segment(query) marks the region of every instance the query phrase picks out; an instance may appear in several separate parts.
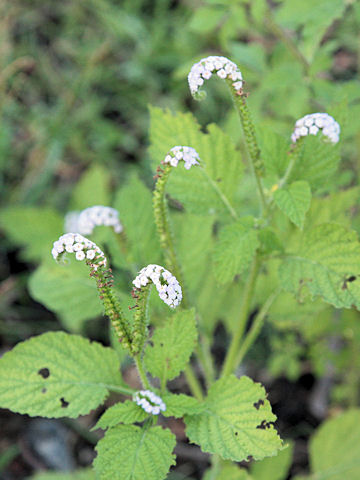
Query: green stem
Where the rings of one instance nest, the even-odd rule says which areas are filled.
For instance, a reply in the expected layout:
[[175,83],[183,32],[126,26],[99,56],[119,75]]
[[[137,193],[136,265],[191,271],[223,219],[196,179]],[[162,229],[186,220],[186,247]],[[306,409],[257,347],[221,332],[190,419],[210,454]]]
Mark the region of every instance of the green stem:
[[280,288],[270,295],[259,312],[256,316],[251,327],[249,331],[245,337],[243,342],[237,354],[235,362],[235,368],[240,364],[250,348],[253,344],[257,338],[260,332],[267,314],[271,306],[276,298],[280,292]]
[[191,392],[199,401],[203,401],[203,394],[201,386],[195,374],[191,365],[192,364],[188,364],[185,369],[184,373]]
[[274,20],[271,8],[268,8],[265,16],[266,22],[268,27],[275,37],[282,41],[285,46],[292,55],[302,64],[305,74],[307,75],[309,71],[310,65],[299,49],[297,48],[296,44],[292,39]]
[[112,392],[130,396],[132,396],[134,392],[135,394],[135,390],[121,386],[115,385],[106,385],[106,388]]
[[241,92],[236,92],[232,86],[230,80],[227,81],[233,98],[235,107],[240,119],[240,120],[244,133],[247,150],[251,168],[256,181],[262,212],[265,211],[267,203],[261,180],[264,168],[261,158],[261,152],[257,140],[254,125],[251,118],[251,115],[246,103],[246,95]]
[[137,368],[140,379],[144,388],[147,389],[151,389],[150,384],[147,378],[146,373],[141,360],[140,355],[136,355],[134,358],[135,363]]
[[207,173],[205,169],[202,167],[200,167],[202,172],[206,179],[210,184],[221,200],[229,212],[230,214],[235,220],[239,218],[236,212],[229,202],[226,196],[223,194],[218,185]]
[[299,157],[303,146],[303,137],[299,139],[298,139],[296,143],[294,144],[292,149],[289,153],[289,162],[286,170],[284,175],[280,181],[279,180],[278,187],[280,188],[286,184]]
[[198,347],[197,345],[196,353],[199,358],[201,366],[202,367],[207,387],[210,386],[213,382],[215,378],[215,372],[211,354],[209,340],[206,334],[200,332],[200,337]]
[[237,354],[238,354],[239,345],[245,329],[249,313],[251,302],[260,265],[257,255],[255,255],[252,264],[248,279],[244,289],[241,309],[238,324],[230,344],[230,346],[226,356],[222,372],[220,377],[226,376],[232,373],[235,367]]
[[[153,199],[154,215],[161,246],[165,254],[166,265],[178,280],[182,288],[183,294],[182,305],[185,309],[189,308],[189,303],[186,291],[183,274],[178,261],[174,245],[174,240],[170,226],[168,208],[166,200],[165,191],[166,184],[170,173],[173,167],[168,164],[162,166],[162,170],[157,180],[153,195]],[[198,380],[192,369],[190,363],[185,370],[185,375],[191,391],[196,398],[203,399],[202,389]]]

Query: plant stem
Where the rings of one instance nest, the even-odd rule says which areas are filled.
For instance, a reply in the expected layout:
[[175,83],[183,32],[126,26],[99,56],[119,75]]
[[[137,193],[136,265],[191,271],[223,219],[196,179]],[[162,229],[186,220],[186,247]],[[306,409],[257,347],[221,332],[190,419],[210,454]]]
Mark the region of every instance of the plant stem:
[[256,316],[251,327],[249,331],[245,337],[243,342],[237,354],[235,362],[235,368],[241,363],[246,354],[257,338],[260,332],[267,314],[272,304],[280,292],[280,288],[270,295],[259,312]]
[[115,385],[106,385],[107,388],[111,391],[115,393],[132,396],[135,391],[132,389],[121,386]]
[[206,334],[200,332],[199,341],[196,351],[197,355],[199,358],[204,375],[207,386],[210,386],[213,382],[215,378],[215,372],[211,354],[209,340]]
[[137,368],[140,379],[144,388],[146,389],[150,389],[150,384],[147,378],[146,373],[141,360],[140,355],[136,355],[134,358],[135,363]]
[[203,401],[203,394],[201,386],[195,374],[191,365],[192,364],[188,364],[186,365],[184,373],[191,392],[199,401]]
[[200,167],[202,172],[205,177],[217,194],[229,212],[232,217],[236,220],[238,216],[236,212],[229,202],[227,198],[222,192],[216,182],[207,174],[206,170],[202,167]]
[[226,356],[221,375],[221,377],[226,376],[232,373],[235,367],[237,354],[238,354],[239,345],[245,329],[255,285],[260,265],[260,262],[256,254],[255,255],[251,267],[248,279],[244,289],[241,309],[238,324],[230,344],[230,346]]
[[260,202],[262,212],[264,212],[267,204],[261,180],[262,171],[264,167],[261,158],[261,153],[259,148],[253,123],[251,117],[251,115],[246,103],[246,94],[241,93],[234,90],[231,84],[231,80],[228,83],[234,102],[235,107],[240,119],[241,124],[243,129],[245,138],[248,155],[250,162],[249,162],[256,181]]
[[288,180],[297,161],[300,155],[303,145],[303,138],[301,138],[297,140],[297,141],[293,146],[292,150],[290,150],[289,155],[289,162],[286,170],[284,175],[280,181],[279,180],[278,187],[280,188],[285,185]]

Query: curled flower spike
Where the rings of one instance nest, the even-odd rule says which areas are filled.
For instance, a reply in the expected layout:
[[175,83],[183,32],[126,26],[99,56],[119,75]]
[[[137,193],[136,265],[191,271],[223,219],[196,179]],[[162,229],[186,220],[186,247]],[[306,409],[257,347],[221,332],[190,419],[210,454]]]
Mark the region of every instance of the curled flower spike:
[[67,253],[75,253],[76,259],[80,261],[85,260],[88,265],[95,271],[100,267],[106,267],[106,257],[100,248],[93,242],[79,234],[75,233],[68,233],[61,236],[58,240],[54,242],[53,247],[51,252],[53,257],[55,260]]
[[187,146],[174,146],[169,152],[166,156],[163,162],[165,164],[169,164],[173,167],[177,167],[180,160],[183,160],[185,163],[185,169],[189,170],[192,166],[199,165],[199,161],[200,159],[199,155],[194,148]]
[[227,58],[222,56],[211,56],[201,59],[199,62],[193,65],[188,76],[188,81],[190,89],[192,95],[195,95],[203,84],[205,80],[210,79],[213,73],[216,73],[219,78],[224,79],[229,79],[233,82],[232,85],[236,92],[241,91],[243,84],[242,75],[236,64],[231,61]]
[[119,215],[117,210],[113,208],[105,206],[95,206],[84,209],[80,212],[69,212],[65,218],[65,231],[75,231],[86,236],[92,234],[95,227],[98,226],[108,226],[113,227],[115,233],[120,233],[123,231],[123,227],[119,220]]
[[162,266],[150,264],[142,269],[132,283],[137,289],[141,289],[146,286],[151,282],[154,284],[159,294],[160,299],[165,303],[172,308],[176,308],[181,303],[182,297],[182,290],[180,285],[175,276],[174,276]]
[[309,114],[296,121],[295,128],[293,133],[291,137],[292,142],[295,143],[301,137],[309,135],[315,135],[321,131],[323,135],[329,139],[331,143],[338,143],[339,139],[340,132],[340,128],[339,124],[335,121],[333,117],[325,113],[315,113],[313,114]]
[[149,390],[142,390],[137,392],[133,395],[133,399],[135,403],[145,410],[148,414],[159,415],[161,411],[166,411],[166,406],[162,399],[153,392]]

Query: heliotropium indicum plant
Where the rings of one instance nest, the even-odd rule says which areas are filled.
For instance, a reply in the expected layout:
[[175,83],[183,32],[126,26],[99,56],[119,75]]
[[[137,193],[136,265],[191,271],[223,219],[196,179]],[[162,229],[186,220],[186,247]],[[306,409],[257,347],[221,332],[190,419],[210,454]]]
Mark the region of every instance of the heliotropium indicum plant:
[[[114,349],[66,332],[49,332],[20,343],[0,359],[0,406],[24,414],[54,418],[84,415],[101,405],[111,392],[122,394],[122,399],[103,413],[94,427],[105,432],[96,448],[97,455],[93,464],[98,479],[141,480],[162,480],[175,462],[175,437],[169,427],[168,417],[183,418],[189,442],[214,455],[214,461],[206,479],[223,479],[230,462],[252,462],[277,455],[284,445],[274,426],[275,418],[263,386],[244,375],[239,375],[239,367],[258,336],[265,321],[306,306],[308,312],[320,302],[339,308],[360,308],[360,246],[357,235],[337,213],[343,197],[336,192],[334,178],[339,159],[340,125],[327,113],[311,113],[296,121],[294,129],[289,125],[288,140],[274,132],[266,134],[253,124],[248,105],[242,75],[237,65],[224,57],[212,56],[201,60],[192,67],[188,77],[191,95],[204,99],[200,89],[212,77],[226,81],[242,126],[241,152],[217,126],[211,124],[204,133],[190,114],[172,114],[155,108],[151,109],[150,150],[156,171],[153,201],[154,222],[136,237],[140,218],[147,223],[146,189],[135,179],[125,195],[132,196],[128,204],[131,214],[120,203],[126,204],[126,196],[121,195],[116,208],[96,206],[68,214],[65,233],[48,248],[59,268],[66,269],[66,261],[85,264],[95,285],[113,334],[132,360],[143,386],[135,391],[121,378],[119,357]],[[100,226],[110,227],[131,260],[112,275],[113,253],[91,239],[94,229]],[[223,365],[216,367],[210,349],[215,324],[220,319],[226,324],[230,339]],[[183,372],[188,386],[186,393],[173,393],[168,383]],[[153,242],[157,231],[159,251],[148,249],[147,242]],[[81,302],[75,287],[67,298],[74,302]],[[123,285],[131,272],[133,280],[125,293]],[[141,255],[150,259],[145,265],[138,262]],[[245,156],[248,169],[244,172],[241,155]],[[118,298],[129,298],[133,297],[130,305]],[[136,218],[138,205],[144,216]],[[251,325],[246,326],[252,312]],[[116,284],[122,278],[122,287]]]

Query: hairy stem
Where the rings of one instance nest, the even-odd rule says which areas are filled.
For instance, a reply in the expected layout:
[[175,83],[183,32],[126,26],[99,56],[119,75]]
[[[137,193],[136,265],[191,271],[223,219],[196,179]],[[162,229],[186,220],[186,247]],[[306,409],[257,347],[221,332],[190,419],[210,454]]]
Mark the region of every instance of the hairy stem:
[[140,379],[142,384],[145,389],[150,389],[150,384],[147,378],[145,370],[143,366],[140,354],[134,357],[134,359],[137,369]]
[[126,319],[122,311],[120,304],[113,291],[113,277],[111,269],[103,270],[99,268],[97,271],[92,271],[90,275],[95,278],[99,295],[104,307],[105,313],[109,318],[119,340],[125,348],[131,351],[132,341],[132,337],[130,333],[130,329]]
[[249,313],[251,302],[260,265],[257,255],[255,255],[250,270],[248,279],[243,292],[242,304],[240,313],[238,323],[229,347],[222,370],[221,377],[226,376],[232,373],[236,365],[236,358],[238,353],[239,347],[246,325]]
[[282,178],[279,182],[278,187],[280,188],[286,184],[291,175],[292,171],[295,166],[298,159],[301,153],[303,146],[303,138],[301,138],[297,140],[297,141],[292,147],[292,148],[288,154],[289,156],[289,162],[287,168],[283,177]]
[[252,121],[250,112],[246,103],[246,94],[234,90],[231,85],[231,81],[227,81],[234,101],[235,107],[240,119],[244,134],[248,154],[250,161],[250,165],[255,178],[262,212],[266,209],[267,204],[262,184],[261,177],[263,174],[264,167],[261,158],[261,153],[256,136],[254,125]]
[[257,338],[260,332],[265,320],[266,316],[274,301],[280,293],[280,288],[270,295],[259,312],[256,316],[249,331],[246,335],[237,354],[235,362],[235,369],[240,364],[250,348],[253,344]]

